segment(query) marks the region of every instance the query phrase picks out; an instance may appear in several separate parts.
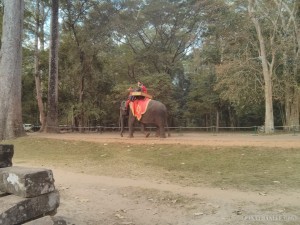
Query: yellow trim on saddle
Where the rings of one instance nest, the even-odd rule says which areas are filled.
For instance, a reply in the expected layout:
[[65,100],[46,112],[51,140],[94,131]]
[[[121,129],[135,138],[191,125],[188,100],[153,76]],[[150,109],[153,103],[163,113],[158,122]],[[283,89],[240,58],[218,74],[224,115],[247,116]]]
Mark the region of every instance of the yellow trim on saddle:
[[152,96],[146,93],[142,92],[132,92],[131,95],[134,96],[143,96],[147,98],[152,99]]

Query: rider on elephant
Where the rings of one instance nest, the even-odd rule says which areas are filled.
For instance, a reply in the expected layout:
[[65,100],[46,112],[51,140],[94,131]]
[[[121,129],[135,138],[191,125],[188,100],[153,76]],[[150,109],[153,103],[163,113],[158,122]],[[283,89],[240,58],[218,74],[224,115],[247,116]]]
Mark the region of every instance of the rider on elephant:
[[131,87],[129,89],[128,87],[129,94],[127,100],[126,99],[125,110],[129,109],[128,108],[129,102],[134,100],[134,96],[132,96],[132,92],[135,90]]
[[125,108],[127,111],[130,102],[133,101],[134,101],[135,97],[136,96],[132,96],[132,92],[136,91],[146,93],[147,95],[147,89],[145,85],[139,81],[138,80],[137,86],[138,86],[136,90],[135,90],[131,87],[128,89],[129,93],[128,99],[126,101]]
[[138,89],[136,90],[143,92],[143,93],[147,93],[147,89],[145,85],[139,81],[138,82]]

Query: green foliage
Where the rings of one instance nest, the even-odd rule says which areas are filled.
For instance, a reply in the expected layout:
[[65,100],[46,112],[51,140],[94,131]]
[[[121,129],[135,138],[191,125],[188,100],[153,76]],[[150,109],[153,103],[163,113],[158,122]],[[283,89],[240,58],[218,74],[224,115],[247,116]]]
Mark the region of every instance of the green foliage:
[[148,90],[148,93],[152,95],[154,99],[160,101],[165,104],[168,110],[168,114],[171,116],[175,115],[178,109],[178,102],[174,100],[174,98],[175,90],[170,77],[166,74],[164,73],[155,73],[150,76],[141,77],[141,81],[145,84]]
[[[218,110],[219,104],[219,98],[218,94],[214,91],[214,87],[216,82],[216,76],[212,70],[213,65],[210,67],[208,66],[202,69],[201,72],[192,74],[190,76],[191,85],[189,86],[190,90],[188,94],[185,115],[185,117],[189,119],[187,121],[190,126],[194,124],[199,126],[200,125],[205,126],[205,116],[213,114]],[[214,123],[209,125],[215,125]]]
[[[135,87],[138,80],[145,84],[150,94],[167,106],[173,126],[197,126],[215,125],[216,114],[220,113],[221,123],[227,125],[250,124],[261,125],[264,115],[264,85],[261,67],[261,60],[258,56],[258,45],[255,31],[247,12],[247,1],[235,1],[230,4],[223,0],[198,1],[190,0],[177,1],[171,0],[146,0],[110,1],[62,0],[61,5],[61,26],[59,56],[59,115],[61,123],[73,123],[75,117],[83,116],[85,125],[97,125],[114,124],[118,121],[120,101],[125,100],[128,95],[127,89],[131,86]],[[284,107],[288,87],[298,90],[299,82],[299,52],[295,46],[296,40],[293,35],[292,26],[284,26],[283,22],[274,30],[268,21],[263,19],[263,36],[269,37],[276,30],[276,63],[273,79],[276,108]],[[24,63],[23,86],[23,113],[26,120],[35,121],[37,117],[34,86],[32,40],[35,2],[26,1],[26,10]],[[43,72],[42,81],[43,89],[47,90],[48,68],[48,49],[41,53],[40,68]],[[261,10],[265,7],[270,19],[279,18],[275,7],[267,7],[271,2],[260,2]],[[289,18],[287,11],[282,10],[284,17]],[[49,6],[49,1],[42,1],[45,7]],[[282,1],[290,6],[294,1]],[[276,123],[280,124],[281,117],[276,117]],[[268,51],[269,59],[272,55],[272,51]],[[47,100],[46,91],[42,99]]]
[[23,65],[22,86],[22,103],[23,119],[24,123],[39,124],[38,117],[39,114],[37,108],[37,104],[35,96],[36,96],[35,90],[35,85],[33,63],[32,51],[28,49],[24,48],[23,49],[23,57],[24,55]]

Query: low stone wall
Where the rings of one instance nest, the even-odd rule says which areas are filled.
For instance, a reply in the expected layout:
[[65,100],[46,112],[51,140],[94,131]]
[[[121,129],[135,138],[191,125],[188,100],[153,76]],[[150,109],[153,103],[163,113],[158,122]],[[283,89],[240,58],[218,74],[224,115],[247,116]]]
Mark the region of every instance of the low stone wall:
[[60,202],[60,197],[59,193],[55,188],[53,174],[51,170],[42,168],[35,168],[17,167],[12,165],[12,160],[14,153],[14,145],[0,145],[0,225],[31,224],[41,224],[45,225],[62,224],[67,224],[62,220],[53,216],[56,212]]

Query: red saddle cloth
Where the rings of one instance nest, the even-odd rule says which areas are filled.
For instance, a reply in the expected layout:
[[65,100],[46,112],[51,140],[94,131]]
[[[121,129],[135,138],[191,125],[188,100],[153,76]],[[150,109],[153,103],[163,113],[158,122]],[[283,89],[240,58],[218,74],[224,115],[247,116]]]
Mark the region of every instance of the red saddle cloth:
[[146,112],[148,105],[151,100],[152,99],[146,98],[142,99],[138,99],[132,102],[130,102],[130,108],[134,116],[139,120],[141,119],[142,115]]

